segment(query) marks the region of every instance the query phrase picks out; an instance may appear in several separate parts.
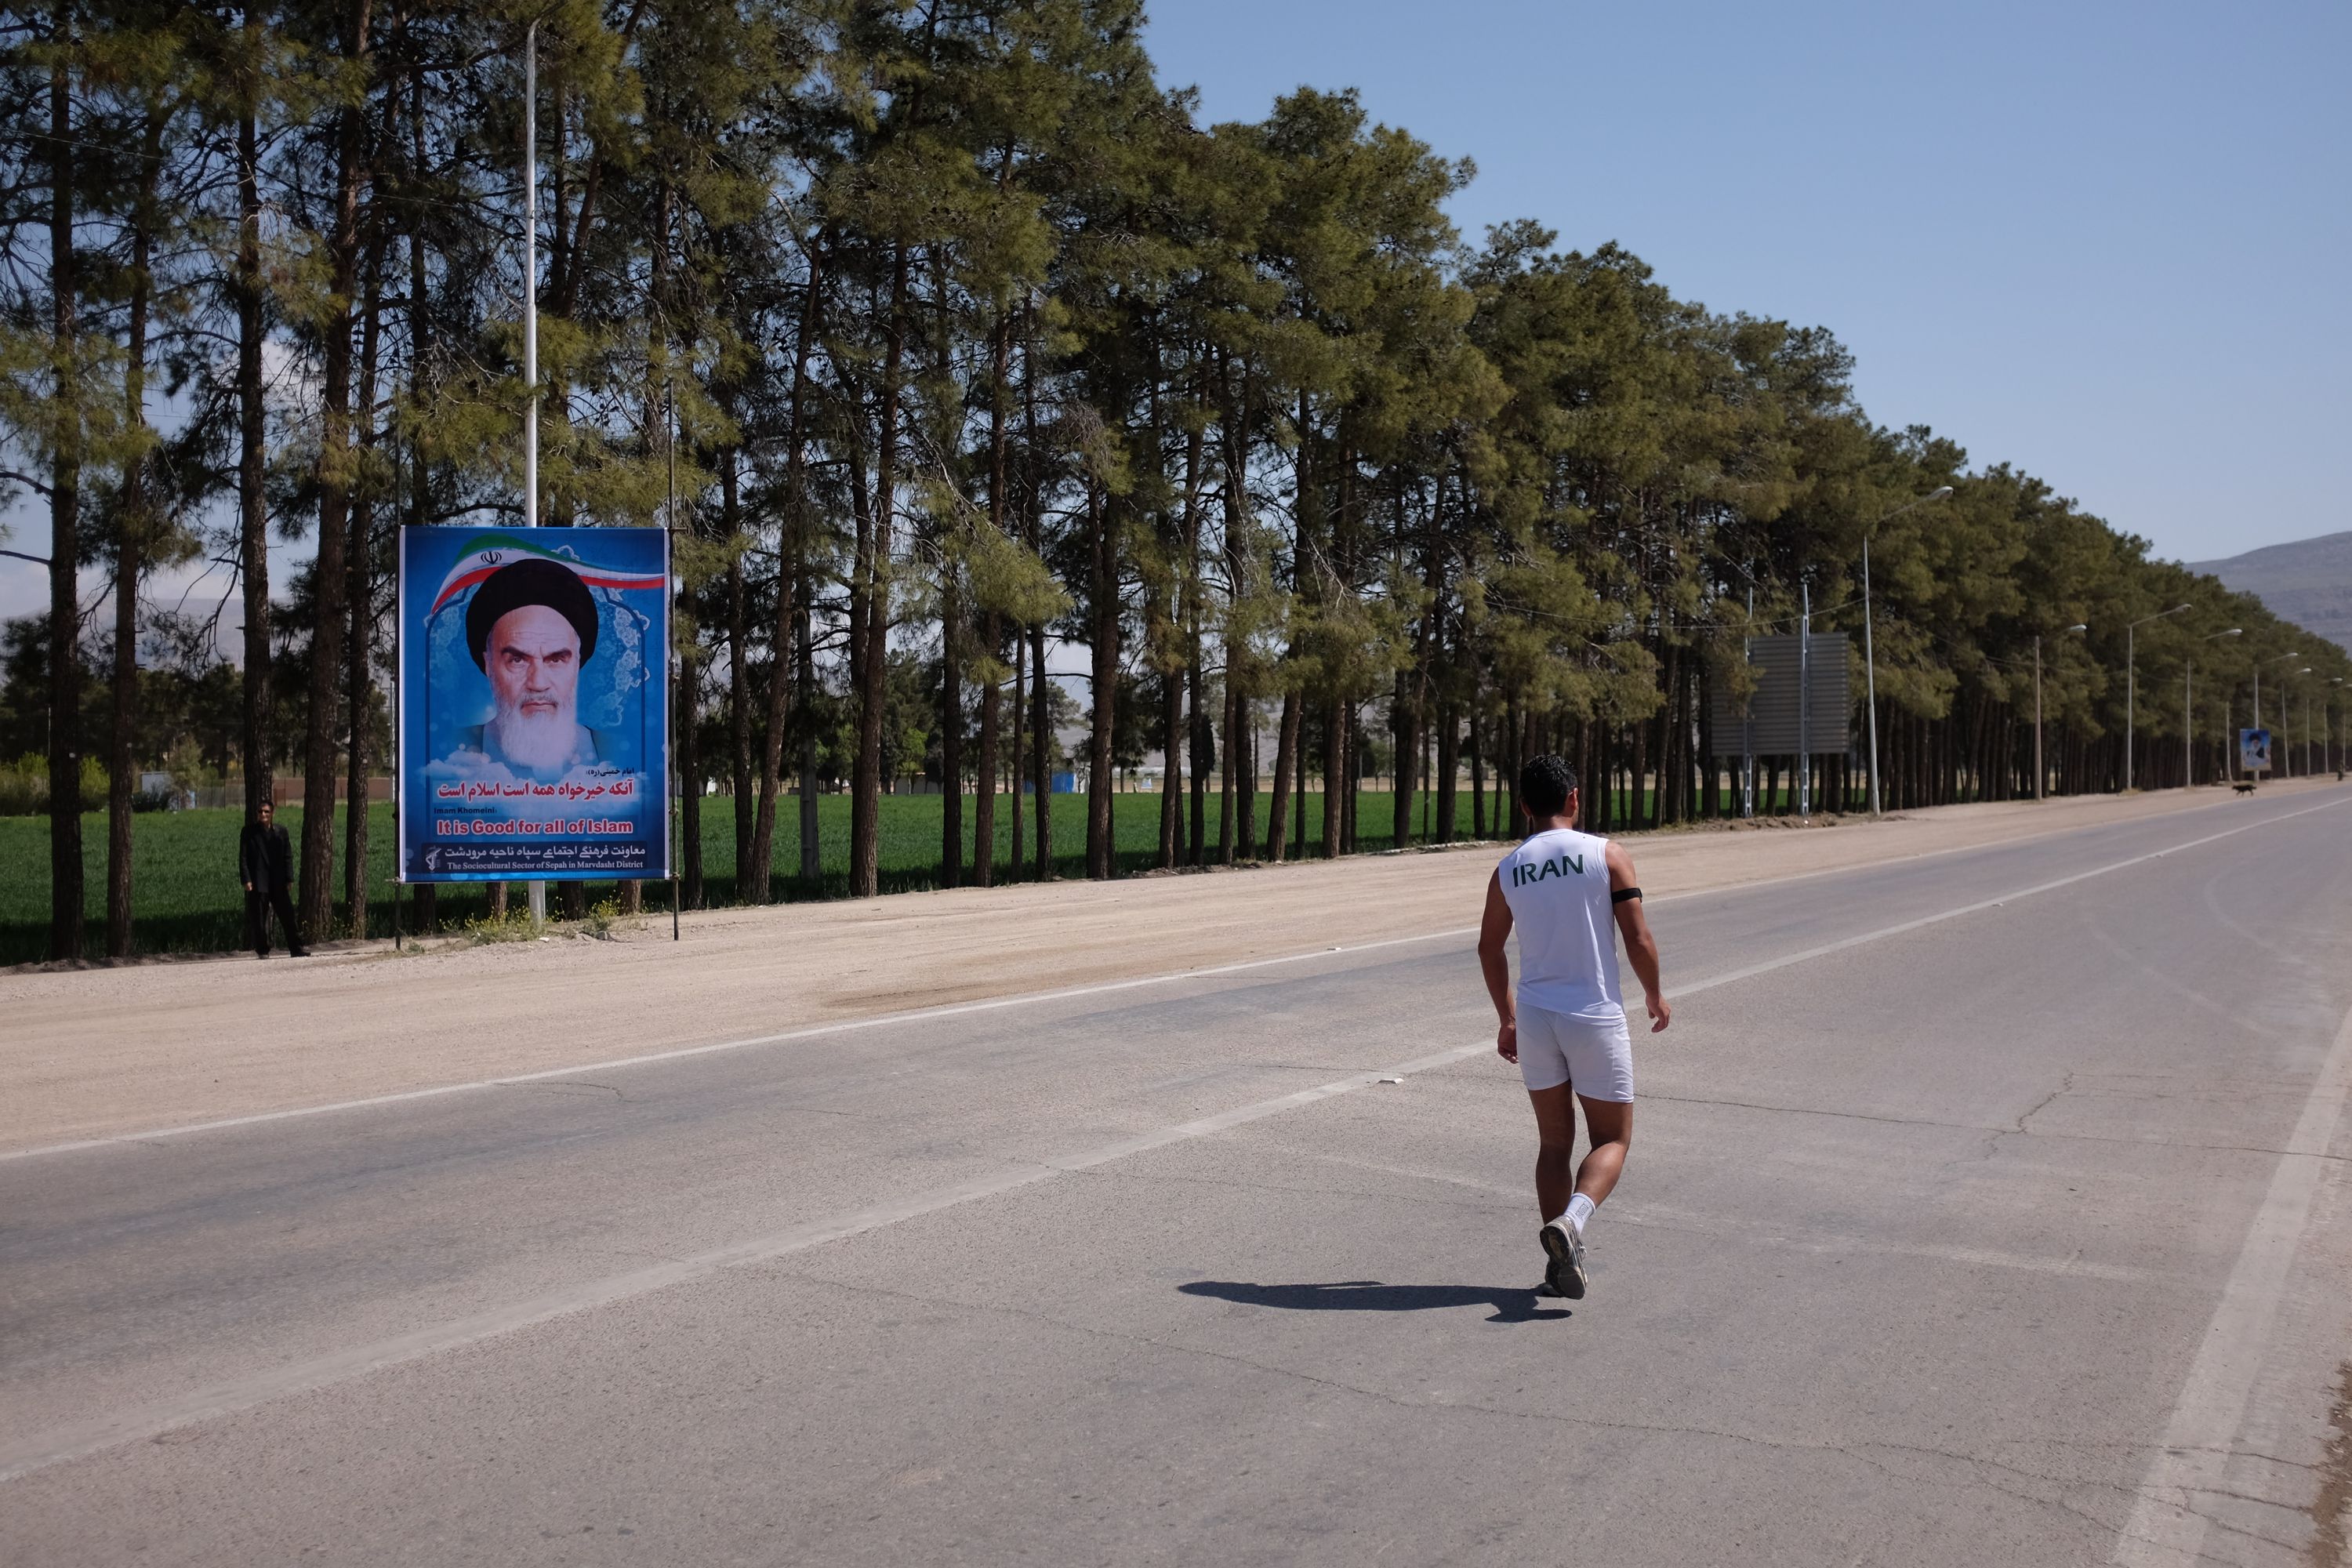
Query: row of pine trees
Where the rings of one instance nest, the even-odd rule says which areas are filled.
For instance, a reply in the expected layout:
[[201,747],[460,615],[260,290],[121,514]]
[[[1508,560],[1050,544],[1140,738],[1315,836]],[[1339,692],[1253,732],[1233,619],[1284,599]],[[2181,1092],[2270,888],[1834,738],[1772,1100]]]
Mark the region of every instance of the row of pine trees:
[[[1112,784],[1123,735],[1166,752],[1161,863],[1348,852],[1359,830],[1349,788],[1307,841],[1304,794],[1387,761],[1396,842],[1432,788],[1438,837],[1501,828],[1489,792],[1523,755],[1557,749],[1602,782],[1603,827],[1675,823],[1727,809],[1708,699],[1747,689],[1743,637],[1790,629],[1808,596],[1816,630],[1860,630],[1860,549],[1871,534],[1882,786],[1888,807],[2121,785],[2125,626],[2178,603],[2192,608],[2138,629],[2136,783],[2214,775],[2259,664],[2286,681],[2333,681],[2347,660],[2007,466],[1973,467],[1951,440],[1865,417],[1831,332],[1679,300],[1626,248],[1565,251],[1534,221],[1464,240],[1444,212],[1474,170],[1369,117],[1352,93],[1299,89],[1255,122],[1210,125],[1153,71],[1136,0],[44,0],[0,20],[0,234],[6,243],[0,398],[18,516],[48,513],[52,950],[81,956],[83,753],[108,758],[107,952],[129,952],[139,649],[161,613],[142,584],[210,564],[211,626],[241,650],[243,772],[250,806],[282,767],[304,778],[299,895],[312,937],[366,922],[366,812],[333,810],[380,768],[394,526],[519,522],[525,37],[536,50],[542,521],[671,527],[682,575],[678,743],[692,879],[705,779],[731,782],[739,896],[764,900],[785,840],[814,879],[819,745],[837,750],[852,797],[851,891],[873,893],[894,669],[919,661],[943,802],[942,879],[987,881],[1009,834],[1017,875],[1054,865],[1050,755],[1056,683],[1080,693],[1087,872],[1113,873]],[[111,733],[85,723],[81,650],[110,649]],[[1816,800],[1858,801],[1857,765],[1818,760]],[[273,659],[301,661],[299,727],[273,700]],[[2032,686],[2037,648],[2050,749],[2034,778]],[[2189,748],[2176,692],[2194,656],[2200,698]],[[275,582],[269,548],[297,540],[310,560]]]

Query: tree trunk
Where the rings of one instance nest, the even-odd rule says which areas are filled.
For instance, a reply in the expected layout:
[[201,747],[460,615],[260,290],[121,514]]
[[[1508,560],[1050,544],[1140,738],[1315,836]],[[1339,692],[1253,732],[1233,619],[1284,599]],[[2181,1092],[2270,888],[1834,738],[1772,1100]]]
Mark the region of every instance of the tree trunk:
[[1111,501],[1097,485],[1090,484],[1092,652],[1092,721],[1090,735],[1087,826],[1087,869],[1090,879],[1108,879],[1115,874],[1114,780],[1114,744],[1120,654],[1118,547]]
[[[976,887],[991,887],[994,880],[996,795],[1001,763],[1001,680],[995,668],[1003,657],[1005,627],[998,608],[991,606],[982,616],[982,642],[992,669],[982,691],[975,781],[973,879]],[[992,325],[989,403],[989,526],[1001,536],[1006,533],[1009,458],[1005,395],[1011,369],[1012,322],[1010,311],[1000,300]],[[1001,167],[1000,190],[1009,178],[1013,162],[1008,154]],[[1015,836],[1018,839],[1019,795],[1013,795]],[[1018,847],[1013,854],[1013,875],[1018,878]]]
[[1341,833],[1344,815],[1341,805],[1346,786],[1344,773],[1343,705],[1335,691],[1324,713],[1322,854],[1326,859],[1336,859],[1341,852]]
[[[1043,881],[1053,879],[1049,763],[1053,724],[1053,703],[1047,682],[1045,626],[1041,623],[1030,628],[1030,650],[1033,658],[1031,697],[1031,762],[1033,777],[1036,880]],[[1031,302],[1024,337],[1023,384],[1025,466],[1024,503],[1026,542],[1033,552],[1043,552],[1043,482],[1037,469],[1039,442],[1034,375],[1034,304]]]
[[1433,783],[1436,808],[1435,838],[1440,845],[1453,842],[1455,837],[1458,791],[1457,780],[1460,760],[1460,717],[1450,704],[1441,707],[1437,715],[1437,745]]
[[1305,718],[1304,710],[1305,700],[1302,693],[1300,700],[1301,708],[1293,743],[1295,752],[1292,786],[1294,819],[1292,847],[1292,858],[1303,861],[1307,849],[1306,768],[1304,731]]
[[1650,818],[1650,795],[1647,788],[1651,758],[1649,741],[1651,726],[1646,721],[1638,721],[1630,725],[1630,756],[1628,760],[1631,795],[1626,815],[1631,826],[1636,829],[1652,825]]
[[1411,760],[1419,754],[1419,736],[1409,688],[1413,670],[1400,671],[1393,681],[1391,700],[1392,733],[1395,747],[1391,796],[1391,844],[1402,848],[1412,837],[1413,783]]
[[[137,650],[139,584],[154,523],[150,458],[142,451],[126,464],[119,511],[113,589],[115,603],[112,733],[110,752],[107,914],[107,955],[113,960],[130,956],[132,932],[132,820],[135,726],[139,709]],[[156,183],[162,157],[163,116],[151,109],[145,119],[135,215],[131,226],[131,250],[125,369],[126,427],[143,434],[147,431],[144,395]]]
[[962,775],[963,772],[963,712],[961,678],[963,655],[961,596],[950,568],[943,585],[941,597],[942,672],[940,710],[941,731],[941,886],[950,889],[962,885],[963,870]]
[[[367,935],[369,912],[369,728],[373,713],[373,497],[362,489],[352,501],[345,598],[349,616],[346,647],[345,704],[349,725],[345,789],[344,893],[350,928],[356,937]],[[369,247],[361,330],[362,345],[357,406],[364,422],[359,441],[362,451],[373,452],[377,439],[374,418],[381,330],[381,269],[383,244],[381,235]]]
[[1256,846],[1256,793],[1259,762],[1254,700],[1245,694],[1235,703],[1237,730],[1234,749],[1238,795],[1236,810],[1238,856],[1244,859],[1254,858]]
[[[798,763],[798,876],[803,885],[814,889],[822,875],[822,851],[818,795],[818,746],[814,726],[803,722]],[[794,684],[800,695],[799,713],[805,715],[810,711],[816,686],[813,637],[813,574],[804,565],[799,589],[795,644],[796,664]]]
[[[1508,809],[1503,813],[1504,821],[1497,824],[1498,836],[1509,837],[1520,823],[1518,777],[1522,763],[1522,709],[1516,690],[1507,698],[1504,731],[1505,748],[1497,762],[1498,793],[1507,796]],[[1606,831],[1607,817],[1605,784],[1599,826],[1594,831]]]
[[[49,255],[57,396],[60,408],[51,475],[49,781],[51,879],[51,959],[79,961],[83,952],[83,864],[81,830],[79,619],[77,580],[81,419],[76,374],[79,290],[74,225],[76,167],[71,92],[68,68],[61,61],[50,68],[50,193]],[[70,47],[71,13],[61,7],[56,28],[59,53]]]
[[[313,574],[315,616],[305,754],[304,815],[301,828],[299,914],[308,942],[323,941],[331,933],[335,774],[347,595],[346,568],[352,488],[352,310],[359,264],[359,205],[364,176],[362,110],[354,103],[339,111],[336,210],[330,243],[331,296],[324,334],[321,449],[318,466],[320,501],[318,542]],[[363,68],[369,48],[372,0],[355,0],[345,14],[344,58]]]
[[[743,902],[757,881],[763,898],[768,871],[765,858],[770,847],[756,829],[749,663],[750,647],[748,591],[740,547],[743,523],[740,501],[740,447],[730,446],[721,456],[722,525],[731,543],[739,547],[730,558],[728,570],[728,632],[730,657],[730,782],[734,812],[735,902]],[[760,857],[755,872],[755,850]]]
[[[982,685],[974,776],[972,882],[978,888],[993,886],[996,800],[1001,749],[1001,708],[1002,684],[992,667],[990,678]],[[1001,617],[992,610],[983,619],[982,635],[987,657],[992,667],[1000,661],[1003,632]]]
[[1183,717],[1181,671],[1163,671],[1160,690],[1160,731],[1162,739],[1163,768],[1160,832],[1159,866],[1163,870],[1175,868],[1181,862],[1182,826],[1182,768],[1181,759]]
[[1047,685],[1045,626],[1032,627],[1030,637],[1032,662],[1031,739],[1034,821],[1034,861],[1038,881],[1052,880],[1056,874],[1053,864],[1050,758],[1053,737],[1052,702]]
[[705,907],[706,894],[701,825],[704,773],[699,750],[699,673],[697,660],[689,648],[677,659],[674,700],[674,721],[679,785],[679,830],[683,840],[681,907],[698,910]]
[[257,79],[247,85],[247,105],[239,123],[238,197],[240,221],[235,290],[239,321],[236,385],[239,408],[239,566],[243,585],[244,635],[242,725],[247,822],[257,819],[261,805],[273,803],[274,725],[272,721],[269,575],[265,488],[266,431],[262,353],[265,327],[258,236],[261,216],[258,185],[257,121],[253,104],[259,95],[261,28],[257,11],[247,10],[244,65]]
[[1025,775],[1027,754],[1023,749],[1026,707],[1026,642],[1024,631],[1016,626],[1012,634],[1012,683],[1009,750],[1010,799],[1009,816],[1011,830],[1009,879],[1018,881],[1025,876],[1024,854],[1024,843],[1023,780]]
[[877,425],[878,441],[871,524],[856,570],[853,595],[864,600],[863,652],[857,674],[857,752],[853,781],[850,889],[852,897],[872,897],[878,891],[878,803],[881,783],[881,741],[886,702],[890,574],[893,547],[898,424],[905,335],[908,260],[907,245],[894,247],[881,404]]
[[1277,751],[1270,799],[1264,859],[1279,863],[1284,858],[1293,780],[1297,767],[1301,720],[1301,694],[1295,689],[1285,691],[1277,734]]
[[[1472,837],[1482,842],[1488,837],[1484,746],[1481,742],[1480,716],[1476,710],[1474,689],[1473,704],[1468,719],[1467,731],[1472,810]],[[1590,773],[1585,775],[1585,786],[1589,794],[1591,787]]]
[[[411,211],[408,238],[410,281],[407,318],[410,328],[409,364],[411,398],[415,406],[423,406],[431,325],[428,305],[428,269],[422,217]],[[425,73],[418,71],[412,75],[409,174],[415,189],[423,189],[427,166],[425,103]],[[409,523],[421,528],[430,522],[429,479],[422,434],[411,436]],[[427,881],[415,887],[414,906],[417,931],[427,933],[437,929],[437,885]],[[395,859],[405,855],[405,846],[394,842]],[[402,785],[395,771],[394,788],[397,792]],[[406,874],[404,867],[394,876]]]
[[1232,654],[1229,648],[1223,690],[1222,715],[1223,740],[1221,755],[1218,864],[1231,866],[1234,860],[1235,812],[1239,784],[1237,746],[1240,731],[1235,710],[1239,703],[1239,688],[1234,673]]
[[1377,779],[1377,774],[1369,772],[1366,759],[1368,734],[1360,702],[1351,701],[1349,715],[1348,754],[1350,788],[1346,799],[1345,847],[1350,855],[1362,853],[1361,819],[1367,779]]
[[[786,481],[779,540],[780,560],[775,617],[771,632],[771,674],[760,784],[748,889],[739,888],[739,899],[763,904],[770,900],[774,828],[782,779],[782,760],[795,679],[792,654],[806,631],[798,627],[807,551],[803,509],[805,479],[805,391],[808,363],[818,321],[824,247],[822,237],[810,247],[810,268],[795,344],[786,433]],[[813,805],[813,781],[804,770],[799,784],[804,805]],[[810,877],[814,868],[803,864],[801,876]],[[804,691],[800,711],[806,712]]]
[[[1198,722],[1202,650],[1201,624],[1201,523],[1200,491],[1204,471],[1205,425],[1195,419],[1188,435],[1177,556],[1179,573],[1171,621],[1185,658],[1182,668],[1169,671],[1165,676],[1163,865],[1198,864],[1205,780],[1200,764]],[[1190,752],[1193,826],[1187,834],[1184,806],[1185,752]],[[1191,693],[1192,722],[1186,721],[1186,691]]]
[[1192,662],[1185,674],[1188,695],[1188,733],[1191,766],[1189,833],[1186,863],[1196,868],[1207,863],[1206,825],[1209,772],[1216,764],[1213,727],[1204,704],[1207,681],[1196,619],[1192,630]]

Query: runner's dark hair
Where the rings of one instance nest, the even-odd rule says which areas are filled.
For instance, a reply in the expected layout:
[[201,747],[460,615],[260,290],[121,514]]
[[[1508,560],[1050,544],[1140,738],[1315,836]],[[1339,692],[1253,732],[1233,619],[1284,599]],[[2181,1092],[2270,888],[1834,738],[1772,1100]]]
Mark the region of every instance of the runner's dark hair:
[[1547,754],[1532,759],[1521,770],[1518,782],[1520,804],[1534,817],[1555,816],[1563,811],[1570,795],[1579,788],[1579,778],[1573,767],[1558,755]]

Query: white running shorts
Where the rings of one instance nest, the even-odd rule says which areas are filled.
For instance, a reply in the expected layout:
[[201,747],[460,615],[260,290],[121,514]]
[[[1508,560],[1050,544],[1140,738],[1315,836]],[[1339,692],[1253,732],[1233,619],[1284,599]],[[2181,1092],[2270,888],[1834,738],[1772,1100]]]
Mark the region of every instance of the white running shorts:
[[1518,1064],[1525,1085],[1532,1092],[1571,1083],[1579,1098],[1625,1104],[1633,1099],[1630,1034],[1623,1014],[1597,1017],[1553,1013],[1520,1001],[1517,1005]]

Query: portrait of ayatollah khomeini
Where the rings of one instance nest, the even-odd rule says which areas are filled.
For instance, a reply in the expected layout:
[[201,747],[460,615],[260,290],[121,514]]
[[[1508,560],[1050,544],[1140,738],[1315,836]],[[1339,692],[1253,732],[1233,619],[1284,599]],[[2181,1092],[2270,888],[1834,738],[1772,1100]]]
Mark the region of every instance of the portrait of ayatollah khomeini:
[[518,777],[550,782],[608,758],[604,736],[577,721],[577,697],[581,668],[596,652],[600,619],[593,595],[574,572],[546,559],[526,558],[498,568],[477,587],[466,611],[466,634],[472,658],[488,679],[493,711],[486,723],[461,730],[453,763],[496,763]]

